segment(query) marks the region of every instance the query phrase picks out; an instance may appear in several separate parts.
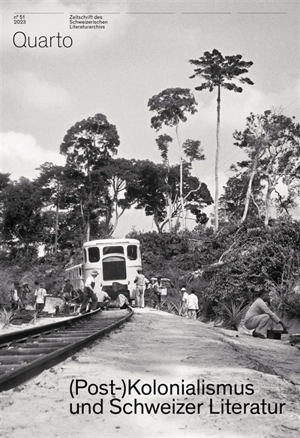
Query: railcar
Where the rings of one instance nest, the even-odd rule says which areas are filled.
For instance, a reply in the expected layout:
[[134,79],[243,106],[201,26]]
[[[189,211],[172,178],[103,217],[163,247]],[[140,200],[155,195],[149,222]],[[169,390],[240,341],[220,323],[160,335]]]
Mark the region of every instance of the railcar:
[[82,264],[78,264],[66,269],[65,270],[65,278],[70,280],[71,284],[72,284],[74,289],[83,291],[84,285],[83,265]]
[[142,268],[142,261],[140,243],[137,239],[109,239],[95,240],[84,243],[83,248],[83,263],[66,269],[66,278],[69,278],[72,284],[75,289],[82,288],[85,281],[92,271],[97,271],[99,275],[95,278],[95,291],[101,288],[107,292],[112,299],[116,299],[117,295],[121,292],[131,300],[134,300],[134,295],[135,287],[134,280],[137,274],[137,270]]

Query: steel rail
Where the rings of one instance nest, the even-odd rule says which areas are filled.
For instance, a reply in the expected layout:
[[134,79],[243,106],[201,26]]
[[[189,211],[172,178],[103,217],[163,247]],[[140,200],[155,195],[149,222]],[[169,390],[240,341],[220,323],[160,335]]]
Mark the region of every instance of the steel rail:
[[99,309],[94,311],[81,315],[76,316],[42,325],[38,325],[22,330],[12,332],[3,334],[0,335],[0,348],[13,342],[18,340],[21,341],[22,339],[26,340],[29,336],[33,336],[39,334],[48,330],[52,330],[55,328],[60,328],[70,326],[79,321],[90,318],[94,315],[101,311]]
[[[13,388],[36,376],[44,370],[52,367],[77,352],[81,349],[91,344],[97,339],[112,331],[130,319],[133,315],[133,311],[129,311],[124,315],[118,315],[119,311],[109,311],[104,313],[102,318],[102,313],[94,312],[64,321],[67,325],[55,323],[37,327],[39,331],[26,330],[27,336],[24,336],[25,329],[21,335],[18,331],[18,339],[12,339],[12,336],[4,335],[0,336],[0,383],[0,392]],[[82,322],[79,327],[78,322]],[[5,342],[3,342],[5,336]]]

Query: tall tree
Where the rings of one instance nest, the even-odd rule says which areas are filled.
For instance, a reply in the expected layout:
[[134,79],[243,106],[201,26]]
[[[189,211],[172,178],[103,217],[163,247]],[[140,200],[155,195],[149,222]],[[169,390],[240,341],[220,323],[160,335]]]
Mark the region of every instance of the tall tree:
[[0,197],[0,201],[3,206],[2,215],[1,234],[6,243],[11,249],[15,248],[18,252],[28,256],[35,252],[40,241],[40,233],[42,225],[41,214],[42,204],[41,193],[34,183],[23,177],[19,181],[10,183],[2,191]]
[[195,60],[189,60],[190,63],[195,66],[194,73],[190,78],[200,77],[204,80],[200,86],[195,87],[196,90],[201,91],[207,89],[211,92],[217,87],[217,124],[216,137],[217,143],[215,163],[215,233],[218,229],[218,209],[219,187],[218,175],[220,148],[220,123],[221,101],[221,88],[240,93],[243,91],[242,87],[238,87],[233,81],[237,79],[239,82],[253,85],[253,83],[248,77],[241,77],[239,76],[247,72],[253,63],[251,62],[242,61],[242,55],[228,56],[224,57],[218,50],[214,49],[211,53],[207,51],[203,56]]
[[134,181],[136,177],[138,165],[135,159],[128,160],[123,158],[109,160],[108,165],[101,169],[101,173],[108,183],[108,194],[106,214],[105,222],[110,235],[112,235],[116,229],[120,218],[124,213],[128,209],[132,206],[135,201],[134,199],[130,199],[127,195],[128,188],[132,181]]
[[224,194],[219,197],[219,213],[223,220],[233,222],[238,225],[243,222],[241,219],[245,210],[245,206],[247,203],[247,211],[249,212],[249,216],[261,218],[263,198],[263,187],[260,180],[257,175],[253,176],[251,184],[251,192],[248,199],[249,174],[252,174],[252,163],[250,160],[244,161],[231,166],[231,170],[236,174],[228,179],[224,188]]
[[[170,198],[172,208],[171,215],[172,218],[178,217],[181,206],[181,202],[179,194],[180,166],[170,166],[168,172],[164,165],[160,164],[156,164],[148,160],[137,162],[137,171],[136,178],[130,182],[127,192],[128,198],[135,201],[137,209],[145,209],[146,216],[152,216],[159,233],[163,232],[164,228],[168,223],[170,219],[166,197],[167,193]],[[186,210],[190,212],[195,218],[197,222],[205,223],[208,219],[202,209],[213,202],[208,189],[206,185],[190,174],[190,170],[188,165],[184,165],[183,170],[184,183],[183,188],[183,199]]]
[[276,193],[276,187],[279,182],[287,187],[288,191],[288,197],[284,200],[278,191],[277,192],[279,203],[285,210],[289,207],[293,207],[297,191],[294,190],[295,184],[299,185],[300,156],[300,125],[294,123],[293,119],[275,111],[266,110],[263,114],[255,115],[252,112],[247,119],[246,129],[242,132],[235,132],[234,137],[237,141],[235,144],[246,151],[252,164],[249,179],[245,208],[242,220],[243,222],[247,215],[247,199],[252,190],[252,181],[255,176],[265,183],[265,226],[267,226],[269,221],[272,194]]
[[[116,127],[109,123],[105,115],[101,114],[97,114],[94,116],[77,123],[68,130],[60,147],[60,152],[67,157],[67,161],[66,165],[74,176],[76,172],[81,182],[81,193],[83,196],[80,201],[81,212],[84,223],[85,233],[87,242],[90,238],[90,225],[92,211],[96,212],[96,206],[99,196],[99,190],[103,189],[104,181],[100,184],[98,180],[100,175],[98,171],[101,167],[106,165],[111,157],[117,153],[117,149],[120,143]],[[98,213],[103,213],[103,209],[99,208]]]
[[[172,137],[165,134],[160,136],[155,140],[161,153],[162,160],[166,170],[165,178],[166,202],[169,230],[171,232],[173,228],[174,211],[178,211],[177,205],[178,201],[173,197],[173,189],[169,182],[172,180],[170,173],[169,152],[169,144],[173,141]],[[180,176],[181,180],[180,189],[180,193],[181,213],[184,207],[184,214],[186,211],[186,203],[190,201],[189,198],[192,193],[194,193],[194,190],[199,191],[201,186],[200,184],[196,190],[196,188],[189,194],[184,196],[184,186],[185,182],[183,177],[184,171],[184,167],[191,169],[192,162],[196,160],[204,160],[205,158],[201,144],[202,142],[188,139],[182,144],[182,154],[180,164]],[[179,219],[179,214],[176,223],[176,228],[178,227]],[[186,214],[182,216],[184,221]],[[185,221],[183,226],[186,226]],[[186,176],[190,176],[186,174]]]
[[0,192],[11,182],[10,179],[10,174],[8,173],[0,173]]
[[166,206],[168,219],[169,231],[171,232],[173,228],[173,207],[171,189],[168,183],[170,170],[169,153],[168,155],[169,149],[169,145],[173,142],[173,138],[166,134],[161,134],[156,140],[156,142],[160,151],[163,164],[166,170],[164,184],[165,182],[165,192]]
[[[62,194],[64,185],[64,167],[62,166],[55,165],[52,163],[46,162],[37,169],[41,172],[39,176],[36,180],[36,184],[40,187],[45,207],[49,207],[54,206],[55,210],[55,214],[54,217],[55,223],[54,227],[55,231],[54,238],[54,251],[56,254],[58,247],[58,240],[59,218],[59,212],[63,205],[63,198]],[[49,224],[51,223],[51,219],[54,215],[48,214],[47,217]]]
[[149,110],[155,112],[156,115],[151,118],[151,127],[158,131],[162,128],[163,125],[171,127],[175,127],[176,135],[178,143],[180,170],[180,195],[182,218],[184,224],[184,215],[183,188],[183,163],[182,146],[179,138],[178,127],[180,122],[186,122],[187,119],[186,114],[188,113],[195,114],[197,111],[196,107],[197,103],[190,89],[176,88],[165,89],[165,90],[149,99],[148,104]]
[[[1,196],[1,192],[11,183],[10,178],[10,174],[8,173],[0,173],[0,194]],[[2,223],[3,219],[3,209],[4,205],[0,195],[0,224]]]

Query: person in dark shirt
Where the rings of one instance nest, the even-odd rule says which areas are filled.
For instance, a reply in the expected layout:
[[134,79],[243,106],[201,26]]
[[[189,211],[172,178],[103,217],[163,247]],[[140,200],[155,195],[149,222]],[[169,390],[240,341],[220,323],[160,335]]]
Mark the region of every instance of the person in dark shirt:
[[70,309],[72,305],[72,301],[75,297],[74,296],[74,289],[70,281],[70,279],[66,279],[65,282],[62,293],[62,297],[64,301],[64,309],[67,314],[71,313],[70,312]]
[[73,287],[71,283],[70,284],[70,279],[66,279],[65,282],[65,284],[63,288],[62,295],[67,294],[71,296],[69,297],[72,297]]
[[163,285],[162,282],[162,277],[158,275],[157,280],[154,284],[153,287],[156,298],[155,308],[157,307],[160,311],[161,307],[161,301]]
[[28,303],[28,302],[30,298],[31,291],[30,290],[27,282],[23,282],[20,291],[20,298],[23,308],[25,308]]

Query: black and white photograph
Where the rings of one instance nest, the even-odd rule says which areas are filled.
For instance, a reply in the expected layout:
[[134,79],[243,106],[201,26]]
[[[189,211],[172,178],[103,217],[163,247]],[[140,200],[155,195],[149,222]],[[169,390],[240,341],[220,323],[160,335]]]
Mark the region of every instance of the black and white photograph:
[[300,48],[299,1],[155,0],[84,1],[76,0],[1,0],[0,227],[0,433],[3,438],[296,438],[300,436]]

